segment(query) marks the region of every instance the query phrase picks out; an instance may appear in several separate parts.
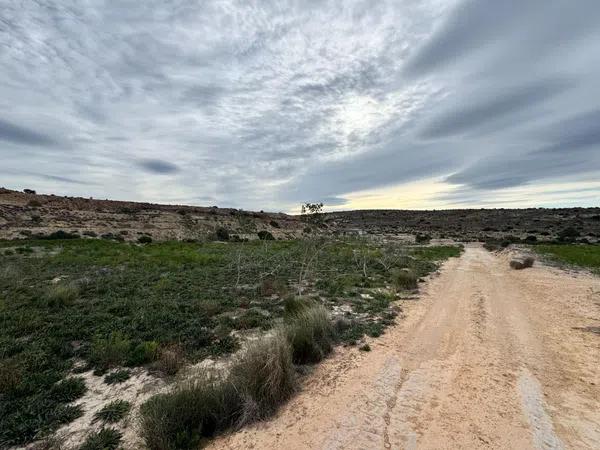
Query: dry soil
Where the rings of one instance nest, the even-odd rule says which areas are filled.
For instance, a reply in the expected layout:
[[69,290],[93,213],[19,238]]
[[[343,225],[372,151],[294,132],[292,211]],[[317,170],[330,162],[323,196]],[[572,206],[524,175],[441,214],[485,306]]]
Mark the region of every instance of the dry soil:
[[509,255],[496,255],[476,246],[468,246],[462,256],[448,261],[439,275],[425,285],[420,301],[407,301],[403,305],[408,317],[371,344],[373,351],[366,353],[353,349],[341,349],[309,376],[302,391],[272,419],[215,440],[210,448],[253,449],[478,449],[482,448],[507,449],[600,449],[600,278],[585,274],[569,273],[536,264],[533,268],[520,271],[510,270],[508,263]]

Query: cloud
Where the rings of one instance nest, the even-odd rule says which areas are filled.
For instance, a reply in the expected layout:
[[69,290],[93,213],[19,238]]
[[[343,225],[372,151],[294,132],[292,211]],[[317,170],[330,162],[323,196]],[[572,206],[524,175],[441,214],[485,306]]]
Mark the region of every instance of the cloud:
[[[580,0],[566,7],[563,0],[467,0],[300,2],[295,0],[247,2],[237,0],[114,2],[58,2],[6,0],[0,10],[0,66],[0,108],[12,114],[0,120],[0,155],[3,185],[53,189],[56,193],[160,202],[205,203],[254,209],[291,210],[303,201],[324,201],[333,207],[346,207],[357,192],[383,192],[393,186],[430,179],[447,179],[449,192],[466,202],[503,189],[524,188],[565,180],[586,180],[600,172],[597,98],[600,92],[596,74],[600,71],[600,1]],[[44,178],[30,173],[32,166],[43,168]]]
[[137,165],[149,172],[160,174],[170,174],[178,172],[179,170],[178,166],[172,163],[158,159],[145,159],[137,162]]
[[0,119],[0,140],[3,140],[17,144],[26,145],[47,147],[56,145],[56,141],[51,137],[45,134],[34,131],[11,123]]
[[[550,79],[537,81],[521,86],[510,88],[498,89],[493,92],[493,97],[487,98],[474,104],[470,101],[463,101],[459,109],[447,111],[432,119],[420,135],[428,139],[445,137],[464,132],[472,131],[485,124],[520,111],[529,109],[562,93],[573,84],[563,79]],[[466,98],[474,98],[470,96]]]

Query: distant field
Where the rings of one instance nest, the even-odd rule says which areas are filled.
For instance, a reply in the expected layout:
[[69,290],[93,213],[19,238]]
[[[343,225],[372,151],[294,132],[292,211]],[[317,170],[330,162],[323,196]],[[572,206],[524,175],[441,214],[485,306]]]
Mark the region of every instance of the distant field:
[[[160,373],[162,356],[176,354],[189,363],[235,351],[240,345],[240,332],[253,329],[268,329],[284,318],[287,302],[301,294],[323,303],[331,310],[346,311],[350,325],[342,334],[341,339],[351,343],[365,334],[377,336],[394,320],[396,309],[391,306],[396,294],[437,268],[436,262],[461,253],[458,247],[410,247],[357,240],[337,241],[274,241],[189,243],[169,242],[141,245],[94,239],[0,241],[0,446],[26,443],[53,430],[81,415],[82,411],[69,403],[82,395],[86,388],[74,373],[93,369],[98,376],[118,367],[145,366]],[[394,288],[382,293],[375,288],[385,286]]]
[[533,248],[540,253],[548,256],[552,259],[561,262],[569,264],[588,268],[596,272],[600,272],[600,245],[538,245]]

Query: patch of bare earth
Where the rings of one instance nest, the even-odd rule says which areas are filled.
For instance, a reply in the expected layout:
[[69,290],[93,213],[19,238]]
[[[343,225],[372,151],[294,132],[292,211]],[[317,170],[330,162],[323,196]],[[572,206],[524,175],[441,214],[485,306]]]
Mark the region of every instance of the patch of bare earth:
[[600,448],[600,341],[594,330],[600,326],[600,279],[586,274],[574,275],[536,264],[533,268],[520,271],[509,269],[509,254],[492,254],[477,246],[468,246],[461,259],[452,259],[445,264],[440,275],[426,285],[420,302],[404,301],[403,308],[408,317],[371,344],[372,352],[364,353],[354,349],[341,349],[316,369],[306,382],[301,393],[281,409],[276,418],[214,440],[210,449],[374,449],[378,448],[461,449],[467,448],[520,449]]

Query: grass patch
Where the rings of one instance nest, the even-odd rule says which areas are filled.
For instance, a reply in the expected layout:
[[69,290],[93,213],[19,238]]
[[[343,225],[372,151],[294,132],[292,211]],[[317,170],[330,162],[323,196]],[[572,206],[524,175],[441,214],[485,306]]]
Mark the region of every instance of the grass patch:
[[291,396],[297,386],[290,346],[283,331],[278,329],[274,335],[257,342],[250,346],[245,354],[234,364],[228,377],[220,379],[219,375],[207,372],[192,380],[183,381],[172,393],[154,396],[141,407],[141,433],[147,447],[152,450],[166,450],[197,447],[203,438],[210,437],[233,426],[237,426],[266,417],[274,412],[277,407]]
[[116,400],[109,403],[97,412],[94,416],[93,422],[116,423],[120,421],[127,415],[130,410],[131,406],[130,402],[122,400]]
[[49,397],[59,403],[69,403],[83,396],[87,389],[87,388],[83,379],[79,377],[75,377],[71,378],[68,378],[57,383],[50,390]]
[[131,373],[129,370],[121,369],[110,373],[104,377],[104,382],[109,385],[123,383],[131,377]]
[[418,285],[418,279],[417,275],[413,272],[409,270],[397,270],[393,275],[393,286],[400,290],[409,290],[416,289]]
[[102,429],[89,435],[88,436],[85,441],[79,448],[79,450],[115,450],[119,448],[120,443],[122,436],[121,432],[113,428],[102,428]]
[[571,265],[588,268],[596,273],[600,273],[600,245],[536,245],[533,249],[537,252],[548,257],[553,260]]
[[313,307],[302,309],[290,318],[286,326],[286,333],[292,349],[293,361],[298,364],[313,363],[320,361],[331,351],[335,338],[335,331],[329,316],[328,310],[319,304]]
[[47,296],[48,305],[53,308],[56,307],[60,307],[69,306],[73,304],[77,298],[79,294],[79,289],[73,282],[68,284],[57,284],[52,286],[48,289]]
[[283,330],[276,330],[275,334],[259,342],[251,344],[247,351],[239,361],[233,367],[230,376],[231,381],[243,394],[243,402],[244,406],[241,421],[245,423],[268,416],[282,403],[290,397],[296,388],[296,380],[294,367],[292,361],[292,349]]
[[[233,352],[239,347],[232,330],[258,327],[268,330],[285,317],[288,321],[301,314],[297,311],[321,300],[281,300],[290,293],[304,290],[325,298],[327,306],[355,299],[361,290],[389,285],[395,270],[409,270],[420,277],[434,270],[443,258],[459,255],[460,250],[454,247],[410,247],[364,240],[288,241],[270,240],[226,243],[156,242],[145,245],[101,239],[60,239],[60,234],[51,239],[19,241],[19,248],[11,241],[0,241],[0,249],[15,249],[15,254],[1,257],[7,262],[0,269],[0,446],[21,445],[48,434],[81,412],[51,394],[56,384],[67,376],[75,360],[82,359],[100,375],[116,367],[146,365],[167,374],[175,374],[183,364]],[[327,353],[330,343],[328,327],[296,329],[294,360],[317,360]],[[386,301],[376,299],[361,306],[368,321],[374,322],[386,313]],[[315,348],[302,343],[302,333],[321,335]],[[50,282],[57,278],[69,280],[54,285]],[[237,318],[224,322],[226,316]],[[360,330],[366,333],[366,324]]]

